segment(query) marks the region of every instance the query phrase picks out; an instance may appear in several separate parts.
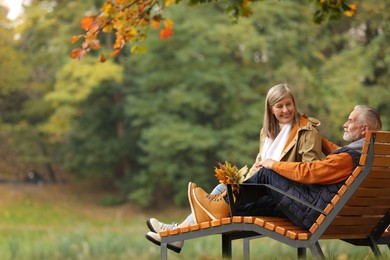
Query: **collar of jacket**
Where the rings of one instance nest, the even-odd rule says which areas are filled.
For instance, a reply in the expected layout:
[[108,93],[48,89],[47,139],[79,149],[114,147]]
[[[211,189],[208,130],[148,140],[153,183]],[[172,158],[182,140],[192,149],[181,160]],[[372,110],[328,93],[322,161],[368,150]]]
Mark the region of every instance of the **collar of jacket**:
[[283,147],[283,151],[290,149],[289,145],[297,142],[298,134],[299,131],[306,130],[310,130],[314,127],[318,127],[320,125],[320,121],[314,118],[306,116],[305,114],[301,115],[300,116],[299,122],[294,125],[287,140],[284,149]]

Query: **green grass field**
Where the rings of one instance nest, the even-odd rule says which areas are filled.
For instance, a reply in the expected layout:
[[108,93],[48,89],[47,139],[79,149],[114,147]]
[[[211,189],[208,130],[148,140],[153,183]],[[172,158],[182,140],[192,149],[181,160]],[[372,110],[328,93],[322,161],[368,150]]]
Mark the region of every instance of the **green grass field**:
[[[112,191],[105,189],[103,182],[87,183],[36,186],[9,184],[0,185],[0,205],[1,209],[0,218],[0,259],[4,260],[13,259],[23,260],[46,259],[78,259],[82,260],[97,259],[117,260],[122,259],[159,259],[159,248],[145,239],[144,235],[148,231],[145,222],[148,217],[152,216],[168,222],[182,220],[188,213],[186,209],[171,208],[164,211],[143,211],[136,207],[128,204],[119,206],[105,207],[100,205],[99,201]],[[211,236],[204,238],[187,241],[180,255],[169,251],[168,259],[221,259],[221,242],[220,236]],[[296,250],[267,238],[251,241],[251,259],[296,259]],[[323,241],[321,244],[326,255],[330,259],[375,259],[369,248],[361,247],[356,247],[340,241]],[[242,259],[241,241],[233,241],[233,259]],[[380,246],[384,254],[383,259],[390,258],[388,247]]]

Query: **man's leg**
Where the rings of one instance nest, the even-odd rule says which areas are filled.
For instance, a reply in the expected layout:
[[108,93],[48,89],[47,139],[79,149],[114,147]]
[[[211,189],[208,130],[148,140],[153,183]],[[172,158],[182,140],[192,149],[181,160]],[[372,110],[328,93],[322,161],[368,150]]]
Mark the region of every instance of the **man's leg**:
[[239,192],[236,193],[236,202],[234,206],[237,214],[240,215],[258,215],[281,216],[285,216],[281,210],[276,208],[283,197],[283,195],[264,186],[260,185],[249,185],[252,184],[270,184],[279,189],[286,190],[292,185],[292,181],[291,181],[271,170],[266,169],[262,169],[243,183],[245,184],[240,186]]

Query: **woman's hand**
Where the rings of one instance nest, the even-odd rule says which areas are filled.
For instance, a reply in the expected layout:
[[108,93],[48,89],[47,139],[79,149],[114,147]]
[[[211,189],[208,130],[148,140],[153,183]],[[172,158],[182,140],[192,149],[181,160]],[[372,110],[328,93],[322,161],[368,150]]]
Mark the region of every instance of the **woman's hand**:
[[260,161],[258,164],[259,167],[262,167],[268,169],[272,169],[272,166],[275,161],[271,159],[267,159]]

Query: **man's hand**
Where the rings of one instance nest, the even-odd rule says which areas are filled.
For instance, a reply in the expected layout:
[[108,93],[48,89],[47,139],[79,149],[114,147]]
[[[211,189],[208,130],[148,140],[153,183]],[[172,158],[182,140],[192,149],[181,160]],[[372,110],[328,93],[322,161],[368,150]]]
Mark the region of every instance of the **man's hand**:
[[261,161],[257,164],[261,167],[268,169],[272,169],[272,166],[275,161],[271,159],[266,159]]

